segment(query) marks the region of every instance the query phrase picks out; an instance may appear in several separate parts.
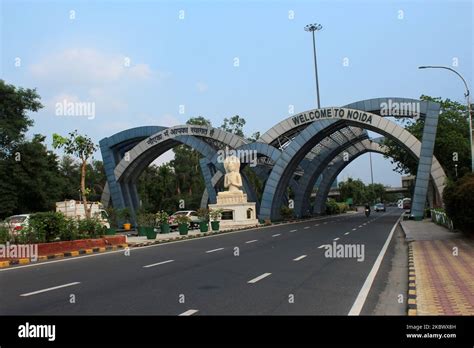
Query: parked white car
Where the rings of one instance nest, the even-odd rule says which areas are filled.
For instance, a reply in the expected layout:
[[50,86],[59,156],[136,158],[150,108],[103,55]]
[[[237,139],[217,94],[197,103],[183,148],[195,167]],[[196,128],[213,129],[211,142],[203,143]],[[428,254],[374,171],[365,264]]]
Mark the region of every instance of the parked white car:
[[176,216],[181,215],[186,215],[191,220],[190,225],[191,228],[196,228],[199,224],[200,220],[196,211],[192,210],[188,210],[186,211],[178,211],[172,214],[169,218],[169,223],[170,227],[174,229],[178,227],[178,225],[175,221]]
[[11,234],[15,235],[25,227],[28,226],[29,220],[31,214],[21,214],[17,215],[14,215],[7,218],[5,220],[6,225],[9,230]]

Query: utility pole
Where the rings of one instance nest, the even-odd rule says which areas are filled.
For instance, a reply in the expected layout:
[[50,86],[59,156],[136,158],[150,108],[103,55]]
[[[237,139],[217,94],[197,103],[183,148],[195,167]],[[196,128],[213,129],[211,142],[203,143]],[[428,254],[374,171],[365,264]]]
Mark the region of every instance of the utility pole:
[[315,32],[321,30],[323,25],[315,23],[313,24],[309,24],[305,26],[304,30],[312,33],[313,45],[313,53],[314,57],[315,73],[316,88],[317,100],[317,107],[319,110],[320,106],[320,101],[319,86],[318,77],[317,64],[316,51],[315,36]]

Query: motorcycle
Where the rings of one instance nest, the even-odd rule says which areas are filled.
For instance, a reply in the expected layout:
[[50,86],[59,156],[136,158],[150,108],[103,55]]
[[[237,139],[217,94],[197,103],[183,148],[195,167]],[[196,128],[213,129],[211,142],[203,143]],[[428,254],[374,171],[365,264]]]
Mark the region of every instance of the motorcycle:
[[365,212],[366,217],[369,217],[370,213],[370,209],[367,209],[366,207]]

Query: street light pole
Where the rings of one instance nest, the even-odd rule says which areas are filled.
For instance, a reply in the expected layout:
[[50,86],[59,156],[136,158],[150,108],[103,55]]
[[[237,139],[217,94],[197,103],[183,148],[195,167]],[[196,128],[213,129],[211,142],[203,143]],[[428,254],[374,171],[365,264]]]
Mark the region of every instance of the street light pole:
[[318,24],[314,23],[316,24],[309,24],[305,26],[304,30],[312,33],[313,45],[313,53],[314,57],[315,73],[316,88],[317,98],[317,105],[318,109],[320,108],[320,104],[319,85],[318,79],[317,62],[316,54],[315,35],[315,31],[318,31],[322,29],[322,24]]
[[460,74],[455,70],[449,67],[443,66],[420,66],[419,69],[427,69],[431,68],[444,69],[448,70],[454,73],[459,77],[460,77],[464,84],[466,90],[464,94],[465,97],[467,102],[467,106],[469,127],[470,138],[471,152],[471,172],[474,172],[474,154],[473,133],[473,129],[471,109],[470,96],[470,92],[467,83],[461,74]]

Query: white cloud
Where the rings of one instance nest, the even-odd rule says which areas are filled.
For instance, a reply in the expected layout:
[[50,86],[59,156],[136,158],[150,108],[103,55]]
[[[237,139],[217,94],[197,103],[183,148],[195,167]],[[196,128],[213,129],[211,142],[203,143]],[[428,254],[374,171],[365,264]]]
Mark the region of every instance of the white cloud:
[[[62,82],[72,84],[78,83],[83,84],[97,84],[112,83],[124,78],[128,78],[141,80],[153,77],[153,72],[147,64],[130,62],[126,56],[118,54],[106,54],[97,50],[89,48],[70,48],[44,57],[34,64],[30,65],[30,71],[35,78],[49,80],[47,81]],[[128,67],[126,63],[130,63]]]
[[200,93],[204,93],[205,92],[208,90],[208,85],[202,82],[198,82],[196,85],[197,89]]

